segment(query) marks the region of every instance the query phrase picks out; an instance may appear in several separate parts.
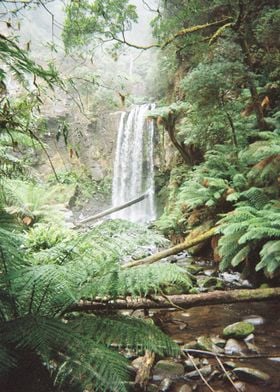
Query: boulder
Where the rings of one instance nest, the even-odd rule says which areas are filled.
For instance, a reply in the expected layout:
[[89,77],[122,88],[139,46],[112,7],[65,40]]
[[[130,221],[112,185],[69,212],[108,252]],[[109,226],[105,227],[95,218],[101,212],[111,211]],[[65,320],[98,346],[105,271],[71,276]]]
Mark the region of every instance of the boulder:
[[185,373],[184,367],[181,363],[177,363],[171,360],[161,360],[156,363],[156,364],[154,368],[153,375],[154,379],[161,380],[165,379],[166,378],[170,378],[174,377],[181,376]]
[[253,332],[254,332],[255,328],[252,324],[247,322],[242,321],[226,326],[223,331],[223,335],[226,337],[237,338],[241,338],[241,339],[246,337]]

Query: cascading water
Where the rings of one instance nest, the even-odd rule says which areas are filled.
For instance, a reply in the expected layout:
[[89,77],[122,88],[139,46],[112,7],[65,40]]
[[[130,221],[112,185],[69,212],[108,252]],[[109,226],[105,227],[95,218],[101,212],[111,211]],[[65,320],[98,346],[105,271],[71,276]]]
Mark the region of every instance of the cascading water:
[[147,112],[156,106],[153,104],[136,105],[129,113],[123,112],[120,119],[116,152],[114,166],[112,202],[113,206],[118,206],[139,196],[146,191],[148,192],[148,197],[142,201],[116,213],[112,217],[136,221],[145,222],[156,218],[154,199],[154,162],[153,157],[154,153],[153,149],[154,129],[154,122],[147,118]]

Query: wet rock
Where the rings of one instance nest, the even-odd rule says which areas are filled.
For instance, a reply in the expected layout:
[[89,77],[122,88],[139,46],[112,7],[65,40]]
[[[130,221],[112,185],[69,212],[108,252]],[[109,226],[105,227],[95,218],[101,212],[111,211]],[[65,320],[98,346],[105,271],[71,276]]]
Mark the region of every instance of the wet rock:
[[183,345],[184,343],[182,340],[176,339],[172,341],[174,341],[174,343],[176,343],[178,345]]
[[219,275],[225,282],[229,283],[233,283],[240,282],[241,280],[241,274],[237,272],[233,273],[223,272],[224,273],[220,273]]
[[267,359],[271,360],[269,361],[280,362],[280,357],[271,357]]
[[213,344],[210,338],[205,336],[201,336],[197,338],[197,348],[201,350],[207,351],[211,351],[212,349]]
[[[204,366],[199,369],[200,373],[205,377],[210,375],[212,371],[212,369],[211,365],[206,365],[208,366]],[[200,376],[199,372],[197,370],[193,370],[195,371],[190,372],[185,375],[187,378],[191,378],[191,379],[195,378],[199,378]]]
[[182,386],[181,386],[179,390],[177,391],[180,392],[192,392],[192,390],[191,386],[190,386],[186,384]]
[[160,360],[155,365],[153,373],[154,379],[161,380],[165,378],[170,378],[178,376],[182,376],[185,372],[184,367],[181,363],[177,363],[170,360]]
[[254,327],[252,324],[247,322],[242,321],[226,326],[223,331],[223,335],[226,337],[239,338],[244,338],[253,332],[255,328]]
[[197,338],[197,347],[202,350],[207,351],[211,351],[215,353],[219,353],[223,352],[223,350],[212,342],[211,338],[205,336],[201,336]]
[[240,287],[243,288],[251,288],[253,287],[252,283],[251,283],[246,279],[247,280],[242,280],[240,284]]
[[248,335],[244,340],[247,344],[247,342],[252,343],[253,342],[255,337],[254,334],[252,334]]
[[218,370],[214,370],[211,374],[209,378],[208,377],[208,382],[209,382],[214,379],[219,377],[220,376],[220,372]]
[[208,276],[209,277],[213,276],[215,274],[215,270],[209,270],[211,269],[207,270],[204,270],[204,275]]
[[223,348],[225,346],[226,342],[226,340],[221,338],[217,336],[213,336],[215,337],[211,337],[211,341],[217,346],[221,348]]
[[238,377],[241,381],[256,382],[262,381],[266,382],[270,380],[270,375],[269,375],[266,373],[253,368],[243,367],[238,367],[240,368],[235,368],[233,371]]
[[197,341],[192,341],[190,342],[189,342],[185,344],[184,345],[182,348],[184,350],[193,349],[197,349]]
[[236,368],[236,364],[232,361],[226,361],[228,362],[224,362],[224,367],[227,369],[232,369]]
[[[147,392],[157,392],[158,390],[158,385],[154,384],[149,384],[147,388]],[[135,392],[135,389],[134,390]]]
[[245,316],[247,317],[243,318],[243,321],[251,324],[255,326],[257,325],[261,325],[265,323],[265,319],[263,317],[256,315],[251,315],[249,316]]
[[255,353],[260,353],[260,349],[254,344],[249,342],[246,342],[246,345],[249,350]]
[[158,391],[163,392],[165,392],[169,391],[171,387],[173,382],[172,381],[170,378],[165,378],[165,380],[164,378],[160,384]]
[[246,392],[246,384],[242,382],[238,381],[233,383],[235,384],[234,385],[237,391],[240,392]]
[[224,284],[223,280],[220,279],[212,276],[208,277],[204,277],[199,280],[199,286],[205,288],[211,288],[220,289],[224,288]]
[[186,371],[191,371],[195,369],[194,363],[198,368],[200,366],[200,362],[199,358],[193,358],[192,361],[189,359],[184,361],[184,364]]
[[204,270],[203,269],[201,266],[193,265],[188,265],[186,269],[190,274],[195,275]]
[[233,339],[229,339],[226,344],[225,348],[224,349],[225,354],[230,354],[228,355],[234,354],[238,354],[238,355],[242,354],[243,348],[242,346],[237,340]]

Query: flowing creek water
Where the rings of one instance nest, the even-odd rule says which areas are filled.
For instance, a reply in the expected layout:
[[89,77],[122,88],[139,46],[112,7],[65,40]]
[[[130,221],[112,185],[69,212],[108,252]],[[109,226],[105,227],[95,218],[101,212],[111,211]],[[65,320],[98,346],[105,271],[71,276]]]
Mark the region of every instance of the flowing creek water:
[[[248,321],[254,325],[255,329],[250,340],[246,343],[244,339],[236,339],[233,344],[235,350],[235,344],[239,345],[238,352],[231,354],[240,358],[222,357],[220,359],[231,377],[235,383],[235,389],[229,382],[219,364],[215,358],[207,355],[191,353],[199,368],[206,371],[205,377],[215,392],[261,392],[265,391],[280,392],[280,379],[279,375],[280,365],[280,322],[279,305],[276,300],[270,302],[250,302],[242,304],[219,305],[196,307],[184,310],[176,310],[150,311],[149,317],[152,317],[158,326],[183,348],[186,345],[195,348],[199,337],[204,337],[222,340],[223,336],[223,329],[227,326],[240,321]],[[151,375],[149,391],[176,392],[205,392],[210,390],[197,375],[191,375],[195,370],[186,356],[177,358],[157,358]],[[250,285],[247,280],[242,280],[240,274],[236,273],[221,274],[213,268],[214,264],[197,260],[193,264],[203,268],[196,276],[200,277],[207,276],[211,272],[220,279],[224,280],[225,289],[244,288]],[[249,368],[266,373],[270,378],[265,382],[247,375],[235,373],[234,369]],[[168,361],[166,372],[157,369],[157,363],[161,360]],[[264,355],[268,358],[242,358],[246,356],[259,356]],[[220,350],[221,354],[225,353],[224,344],[221,340]],[[230,338],[224,338],[228,342]],[[171,368],[175,362],[175,368]],[[183,264],[180,259],[178,263]]]

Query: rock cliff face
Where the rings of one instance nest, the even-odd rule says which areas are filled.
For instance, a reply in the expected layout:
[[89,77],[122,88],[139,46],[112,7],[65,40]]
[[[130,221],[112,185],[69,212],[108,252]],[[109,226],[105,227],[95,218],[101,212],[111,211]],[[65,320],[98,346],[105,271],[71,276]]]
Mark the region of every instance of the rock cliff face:
[[[73,119],[72,115],[67,113],[56,116],[46,115],[47,134],[44,139],[47,146],[47,150],[57,172],[65,171],[73,169],[82,165],[87,169],[93,180],[98,181],[102,180],[103,178],[112,174],[113,161],[116,143],[120,112],[103,113],[97,118],[90,120],[82,117]],[[52,169],[44,154],[40,153],[37,158],[34,166],[41,176],[46,177],[52,173]],[[65,128],[63,133],[63,126]]]

